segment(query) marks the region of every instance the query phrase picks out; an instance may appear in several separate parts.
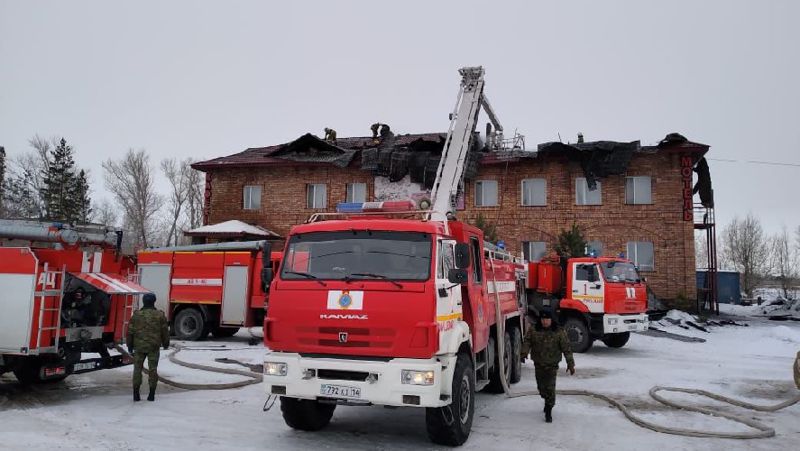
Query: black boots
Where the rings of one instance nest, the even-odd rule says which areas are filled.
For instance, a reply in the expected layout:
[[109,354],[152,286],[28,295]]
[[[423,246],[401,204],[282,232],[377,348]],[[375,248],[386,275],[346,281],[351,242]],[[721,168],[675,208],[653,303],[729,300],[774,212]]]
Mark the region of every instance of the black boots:
[[154,401],[155,397],[155,388],[151,388],[150,387],[149,392],[147,399],[149,401]]
[[136,388],[133,388],[133,401],[136,402],[141,400],[140,394],[140,390],[137,386]]
[[546,423],[552,423],[552,406],[545,406],[544,412],[545,414],[545,419]]

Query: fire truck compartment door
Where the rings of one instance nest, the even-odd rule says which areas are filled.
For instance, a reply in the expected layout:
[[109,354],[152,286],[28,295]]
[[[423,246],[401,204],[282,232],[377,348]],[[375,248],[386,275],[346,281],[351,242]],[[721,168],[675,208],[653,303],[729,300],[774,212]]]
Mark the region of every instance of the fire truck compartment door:
[[32,323],[35,281],[35,274],[0,274],[0,292],[2,296],[0,307],[3,311],[0,315],[0,351],[19,352],[23,349],[27,349],[30,338]]
[[222,305],[221,324],[243,326],[245,321],[247,305],[248,267],[244,266],[226,266],[224,274]]
[[141,264],[139,267],[139,283],[156,295],[156,308],[169,313],[168,305],[170,301],[170,294],[171,282],[170,278],[171,266],[167,264]]

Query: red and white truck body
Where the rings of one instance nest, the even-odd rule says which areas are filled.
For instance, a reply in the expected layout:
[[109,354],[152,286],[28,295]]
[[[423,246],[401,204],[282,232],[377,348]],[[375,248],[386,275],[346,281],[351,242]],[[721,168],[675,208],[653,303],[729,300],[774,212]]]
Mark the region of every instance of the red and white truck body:
[[[242,327],[262,326],[268,296],[261,278],[263,260],[263,242],[246,242],[242,243],[220,243],[216,245],[199,245],[138,252],[138,267],[140,283],[155,293],[157,298],[156,307],[165,311],[178,339],[199,340],[204,338],[210,333],[220,337],[231,336]],[[269,267],[276,267],[280,253],[271,254]]]
[[557,256],[528,264],[527,278],[528,302],[535,315],[542,309],[551,309],[557,313],[566,330],[575,351],[582,352],[588,350],[594,340],[602,340],[610,347],[622,347],[627,342],[631,332],[640,332],[648,329],[647,301],[648,297],[646,284],[630,261],[621,258],[603,257],[585,257],[568,259],[563,263]]
[[[124,339],[129,320],[139,295],[148,291],[130,280],[134,270],[133,260],[120,256],[112,249],[98,249],[87,251],[76,248],[61,249],[13,246],[0,248],[0,290],[4,293],[0,306],[3,312],[0,316],[0,372],[13,371],[20,381],[27,383],[62,379],[68,375],[128,364],[121,355],[109,356],[108,348],[121,343]],[[71,295],[79,288],[86,293],[86,302],[70,304]],[[100,354],[99,358],[82,359],[83,352]]]

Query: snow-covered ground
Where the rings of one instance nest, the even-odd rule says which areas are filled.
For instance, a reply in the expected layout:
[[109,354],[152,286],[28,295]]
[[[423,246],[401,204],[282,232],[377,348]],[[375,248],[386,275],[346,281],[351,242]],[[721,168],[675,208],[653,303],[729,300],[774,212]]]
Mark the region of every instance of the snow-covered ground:
[[[225,391],[184,391],[160,385],[156,402],[130,402],[130,367],[69,377],[64,383],[24,390],[8,374],[0,378],[0,449],[52,450],[57,449],[141,450],[286,449],[433,449],[425,434],[424,411],[410,408],[338,407],[328,428],[315,434],[293,431],[284,424],[277,405],[269,412],[262,412],[265,396],[260,385]],[[696,387],[763,404],[773,404],[798,394],[791,377],[791,365],[800,345],[800,323],[790,321],[778,323],[761,318],[736,320],[748,322],[749,327],[730,326],[714,328],[708,333],[666,325],[669,332],[704,338],[704,343],[685,342],[635,334],[624,349],[611,349],[598,342],[588,353],[576,355],[577,376],[559,376],[559,388],[590,389],[613,395],[644,417],[670,426],[711,429],[721,431],[743,431],[743,426],[703,415],[666,409],[648,397],[647,390],[654,385]],[[800,449],[800,405],[774,413],[757,413],[721,405],[720,409],[753,417],[777,429],[776,438],[749,440],[691,438],[660,434],[636,426],[603,402],[587,398],[559,396],[552,425],[544,423],[540,398],[507,399],[501,395],[479,394],[472,434],[464,449],[543,449],[620,450],[667,449],[671,450]],[[190,346],[228,345],[231,351],[186,351],[180,356],[188,361],[225,366],[213,360],[224,356],[248,362],[260,362],[264,348],[247,346],[246,333],[231,339],[196,344]],[[176,366],[163,359],[160,368],[162,374],[187,382],[209,383],[239,380],[238,376],[211,374]],[[521,391],[535,388],[530,361],[524,367],[523,381],[513,387]],[[668,397],[703,405],[719,406],[716,402],[669,393]]]

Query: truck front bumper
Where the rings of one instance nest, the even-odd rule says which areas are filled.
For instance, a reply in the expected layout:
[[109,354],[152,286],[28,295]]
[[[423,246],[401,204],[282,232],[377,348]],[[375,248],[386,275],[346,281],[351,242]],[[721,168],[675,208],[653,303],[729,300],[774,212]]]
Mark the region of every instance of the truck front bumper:
[[[304,357],[296,353],[271,352],[265,357],[264,370],[264,386],[267,394],[303,399],[333,401],[344,404],[367,404],[395,406],[440,407],[450,404],[450,394],[455,363],[455,356],[449,357],[445,356],[428,359],[417,359],[397,358],[388,360],[362,360],[320,357]],[[402,376],[404,370],[434,375],[429,385],[418,385],[403,383]]]
[[603,328],[604,334],[631,332],[639,332],[647,330],[649,326],[649,321],[648,316],[645,312],[640,314],[607,314],[603,316]]

